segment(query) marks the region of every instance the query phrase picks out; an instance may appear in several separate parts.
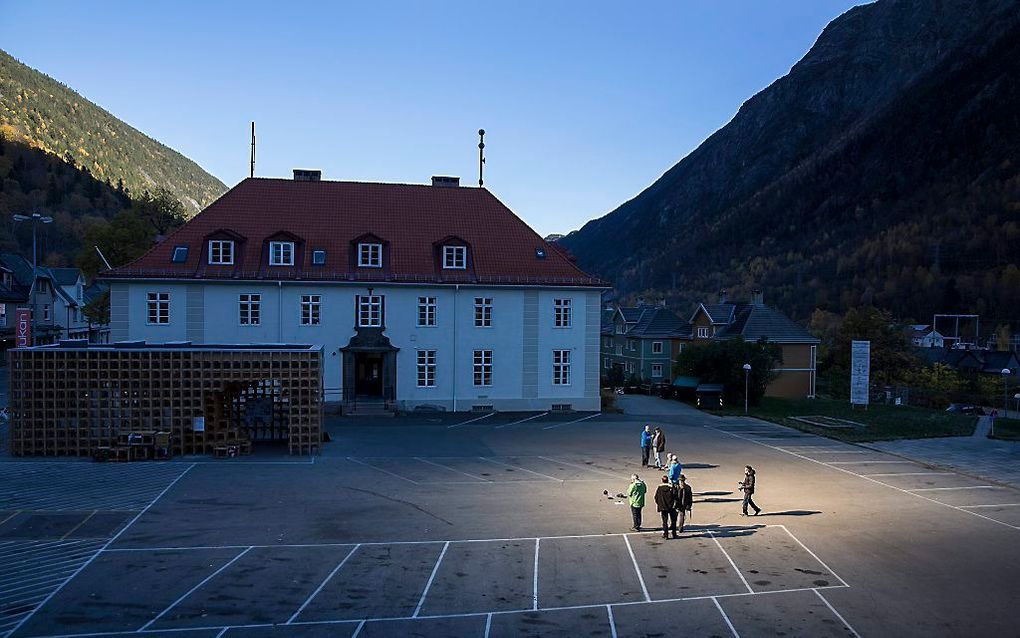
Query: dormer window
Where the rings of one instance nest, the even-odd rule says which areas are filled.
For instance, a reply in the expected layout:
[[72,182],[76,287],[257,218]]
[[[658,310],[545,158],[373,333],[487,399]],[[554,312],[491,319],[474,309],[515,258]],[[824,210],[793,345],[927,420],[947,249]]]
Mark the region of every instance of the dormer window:
[[175,246],[172,255],[171,259],[172,263],[184,263],[187,261],[188,251],[188,246]]
[[294,266],[294,242],[270,241],[270,266]]
[[467,259],[467,247],[463,246],[455,246],[447,245],[443,247],[443,269],[466,269]]
[[210,265],[232,265],[234,262],[234,241],[230,240],[209,240],[209,255],[208,260]]
[[383,246],[379,243],[358,243],[358,250],[359,257],[358,266],[360,267],[381,268],[383,257]]

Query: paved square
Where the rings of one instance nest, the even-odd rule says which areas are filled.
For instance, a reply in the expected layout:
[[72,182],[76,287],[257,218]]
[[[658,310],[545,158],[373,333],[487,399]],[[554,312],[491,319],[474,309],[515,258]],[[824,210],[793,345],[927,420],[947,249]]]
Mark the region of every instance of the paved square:
[[[871,636],[1012,635],[1007,610],[1017,591],[1013,576],[1020,562],[1014,550],[1020,531],[1020,491],[956,473],[751,420],[713,417],[664,401],[662,415],[441,415],[372,420],[343,419],[331,425],[333,440],[315,460],[266,455],[219,461],[204,458],[117,466],[77,461],[0,461],[0,636],[154,635],[163,637],[476,636]],[[639,467],[635,433],[648,421],[664,426],[697,496],[693,514],[681,539],[662,539],[652,497],[659,473]],[[629,532],[630,510],[616,495],[635,471],[650,485],[644,532]],[[737,481],[746,462],[758,467],[760,517],[741,518]]]

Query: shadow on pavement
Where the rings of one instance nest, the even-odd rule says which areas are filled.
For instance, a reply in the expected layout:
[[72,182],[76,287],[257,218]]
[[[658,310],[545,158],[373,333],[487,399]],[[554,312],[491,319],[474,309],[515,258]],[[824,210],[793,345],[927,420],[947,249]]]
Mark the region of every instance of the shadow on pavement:
[[823,513],[821,511],[805,510],[785,510],[787,511],[771,512],[764,512],[758,515],[759,517],[774,516],[806,516]]
[[733,491],[707,491],[705,492],[694,492],[694,496],[726,496],[730,495],[734,493]]
[[722,538],[748,536],[767,526],[763,524],[759,525],[749,525],[745,526],[712,524],[706,525],[691,525],[689,524],[685,526],[685,532],[695,532],[688,537],[695,538]]
[[742,502],[742,498],[726,498],[713,497],[693,501],[696,503],[721,503]]

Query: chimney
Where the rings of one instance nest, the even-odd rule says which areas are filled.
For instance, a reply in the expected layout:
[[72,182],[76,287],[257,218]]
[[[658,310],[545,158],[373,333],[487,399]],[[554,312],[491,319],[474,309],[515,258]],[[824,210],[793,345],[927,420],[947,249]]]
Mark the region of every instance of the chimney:
[[763,297],[763,293],[761,289],[753,289],[751,292],[751,301],[753,305],[758,306],[764,306]]
[[293,169],[293,181],[314,181],[316,182],[321,180],[321,170],[299,169]]
[[444,187],[457,188],[460,184],[460,178],[452,176],[432,176],[432,187]]
[[727,304],[727,289],[724,288],[719,290],[718,297],[718,304]]

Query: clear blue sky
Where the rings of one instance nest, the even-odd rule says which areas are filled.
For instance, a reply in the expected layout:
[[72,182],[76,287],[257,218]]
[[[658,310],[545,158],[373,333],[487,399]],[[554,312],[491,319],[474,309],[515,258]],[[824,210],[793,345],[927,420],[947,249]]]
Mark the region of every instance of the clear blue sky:
[[248,175],[249,121],[256,121],[259,136],[258,176],[289,176],[293,167],[321,168],[326,179],[425,183],[434,174],[458,175],[468,185],[477,182],[477,128],[486,128],[486,186],[542,234],[571,231],[634,196],[731,118],[743,101],[781,76],[808,50],[826,24],[860,0],[677,0],[630,3],[597,0],[485,2],[160,2],[0,1],[0,46],[22,61],[58,79],[143,132],[182,152],[230,186]]

